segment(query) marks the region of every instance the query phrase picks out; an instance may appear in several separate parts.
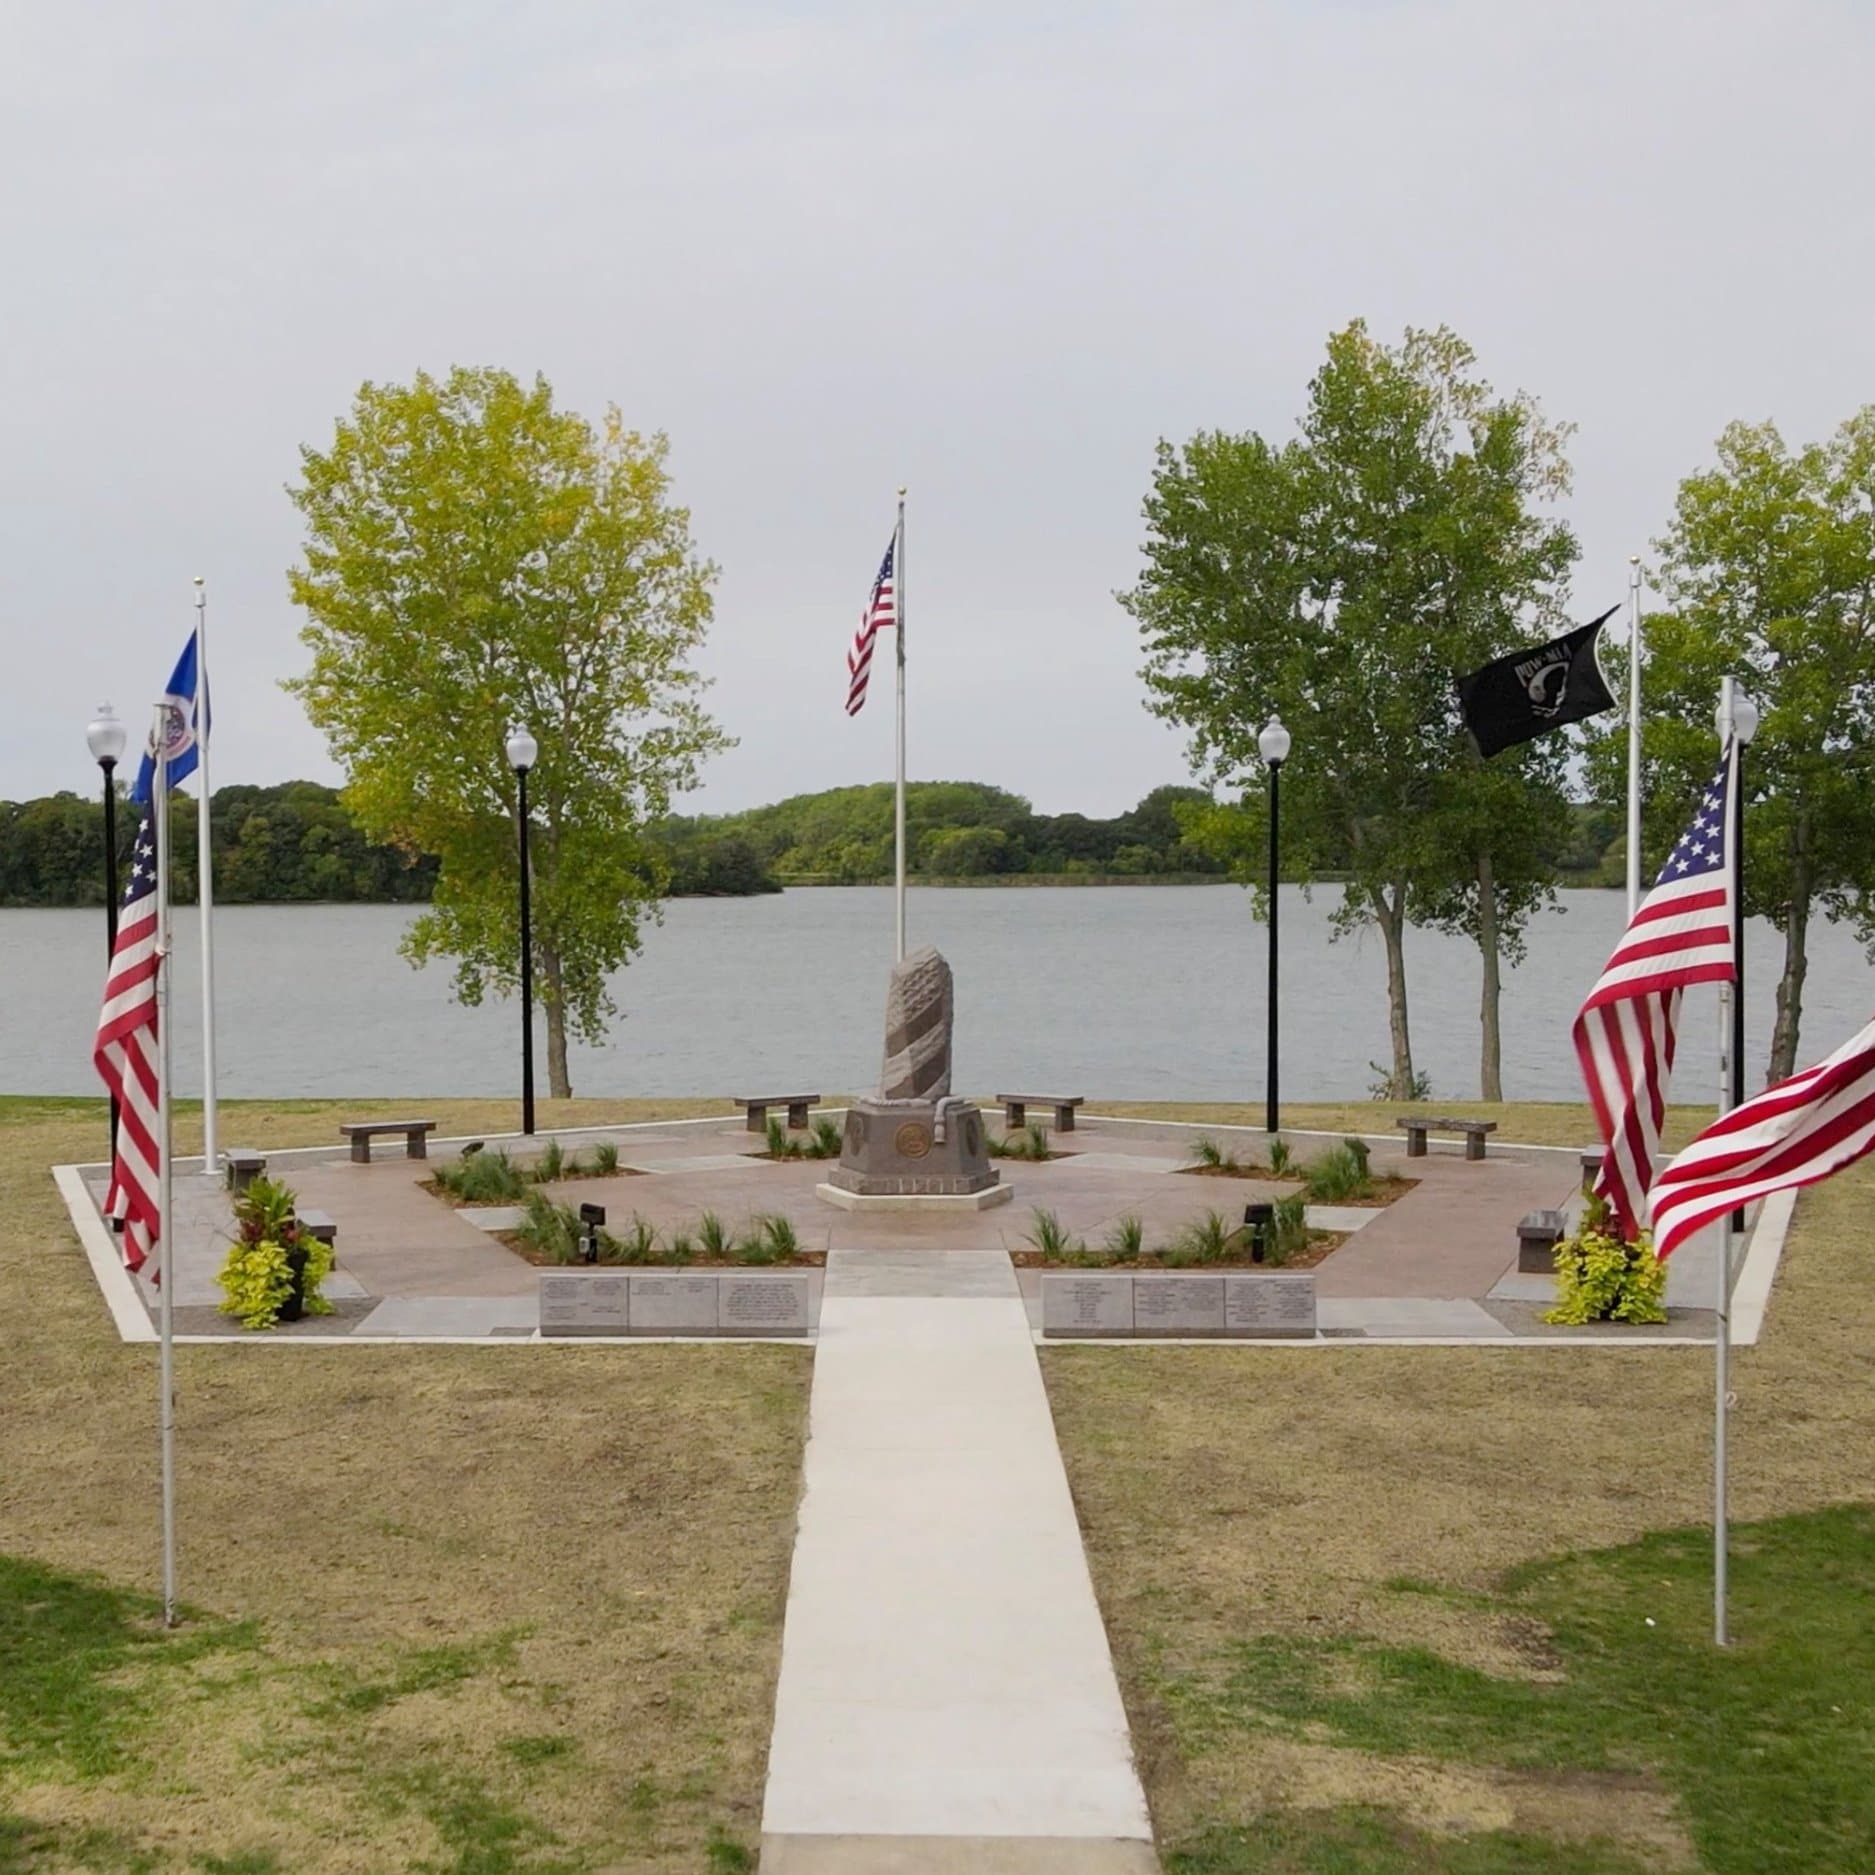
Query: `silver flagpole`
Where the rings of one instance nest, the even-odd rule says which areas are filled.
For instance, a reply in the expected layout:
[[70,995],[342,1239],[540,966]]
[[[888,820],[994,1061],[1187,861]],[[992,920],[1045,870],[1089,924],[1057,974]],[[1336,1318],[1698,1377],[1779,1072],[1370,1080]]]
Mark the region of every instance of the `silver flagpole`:
[[217,1127],[217,1076],[213,950],[212,848],[209,750],[210,710],[206,640],[206,597],[203,577],[194,579],[196,618],[196,731],[198,791],[198,892],[202,977],[202,1034],[204,1122],[204,1176],[214,1178],[219,1170]]
[[171,1126],[171,996],[170,843],[167,746],[170,726],[166,706],[157,706],[155,757],[151,799],[155,838],[155,937],[158,1062],[158,1162],[159,1410],[161,1462],[162,1576],[165,1626],[177,1626],[174,1465],[174,1392],[173,1373],[174,1219]]
[[1639,909],[1641,885],[1641,775],[1642,771],[1641,720],[1641,578],[1638,554],[1629,556],[1629,662],[1626,875],[1629,920],[1633,920]]
[[894,559],[895,639],[896,660],[897,758],[895,809],[896,923],[896,959],[903,962],[907,949],[906,868],[906,696],[905,507],[906,487],[898,488],[898,510]]
[[[1716,1288],[1714,1466],[1714,1641],[1719,1648],[1729,1645],[1727,1614],[1728,1566],[1728,1491],[1727,1482],[1729,1390],[1729,1322],[1732,1251],[1732,1213],[1728,1211],[1721,1221]],[[1728,1112],[1731,1102],[1732,983],[1720,984],[1719,1113]],[[1729,894],[1737,889],[1736,825],[1732,809],[1732,771],[1728,773],[1723,809]],[[1722,679],[1719,721],[1722,744],[1736,764],[1736,737],[1733,727],[1734,679],[1729,675]]]

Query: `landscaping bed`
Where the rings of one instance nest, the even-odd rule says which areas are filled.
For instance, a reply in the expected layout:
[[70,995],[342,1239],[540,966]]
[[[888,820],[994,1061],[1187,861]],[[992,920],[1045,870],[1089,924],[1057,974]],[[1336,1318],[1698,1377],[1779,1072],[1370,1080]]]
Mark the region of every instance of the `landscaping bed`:
[[713,1211],[702,1211],[694,1224],[661,1228],[636,1214],[617,1230],[584,1225],[575,1210],[535,1190],[523,1203],[527,1215],[516,1229],[491,1233],[492,1239],[538,1267],[752,1268],[823,1267],[826,1253],[803,1245],[791,1220],[778,1213],[756,1213],[733,1227]]
[[1022,1268],[1163,1272],[1300,1270],[1315,1267],[1346,1240],[1347,1234],[1307,1227],[1300,1194],[1276,1202],[1272,1231],[1255,1243],[1248,1227],[1212,1210],[1184,1224],[1165,1244],[1149,1245],[1141,1218],[1129,1212],[1116,1220],[1101,1243],[1093,1246],[1064,1228],[1053,1210],[1035,1207],[1021,1246],[1009,1251],[1012,1263]]

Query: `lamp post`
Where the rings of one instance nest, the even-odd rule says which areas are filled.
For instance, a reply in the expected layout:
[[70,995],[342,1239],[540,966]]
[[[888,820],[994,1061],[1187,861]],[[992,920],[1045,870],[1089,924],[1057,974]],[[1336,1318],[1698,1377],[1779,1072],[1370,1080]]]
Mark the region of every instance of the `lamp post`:
[[1268,938],[1266,1132],[1273,1137],[1279,1131],[1278,918],[1279,855],[1279,772],[1291,749],[1291,736],[1279,718],[1272,717],[1258,733],[1258,746],[1269,774]]
[[520,970],[522,1001],[522,1133],[530,1137],[535,1131],[532,1016],[531,893],[527,775],[537,760],[538,746],[535,738],[524,729],[516,728],[506,739],[506,755],[518,783],[520,946]]
[[[119,898],[117,868],[115,769],[126,745],[127,732],[107,701],[86,729],[87,744],[102,773],[104,869],[107,940],[107,972],[115,952],[119,915]],[[119,1106],[114,1096],[110,1105],[111,1151],[115,1155]]]

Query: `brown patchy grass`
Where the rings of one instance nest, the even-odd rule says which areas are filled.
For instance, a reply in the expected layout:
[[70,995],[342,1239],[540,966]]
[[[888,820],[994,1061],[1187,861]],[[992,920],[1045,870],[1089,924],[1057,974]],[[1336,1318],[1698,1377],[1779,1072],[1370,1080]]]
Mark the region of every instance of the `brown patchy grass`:
[[[57,1757],[0,1755],[0,1868],[307,1871],[474,1870],[479,1875],[730,1868],[756,1839],[812,1356],[773,1346],[632,1350],[383,1348],[179,1347],[180,1575],[194,1636],[223,1637],[197,1659],[132,1672],[123,1696],[140,1703],[131,1755],[116,1772],[82,1775]],[[8,1374],[0,1404],[0,1553],[123,1588],[155,1590],[158,1558],[155,1349],[119,1344],[45,1168],[95,1156],[104,1121],[98,1103],[0,1102],[0,1318],[7,1322]],[[231,1106],[223,1130],[234,1141],[284,1145],[332,1141],[338,1117],[419,1108],[451,1129],[492,1131],[513,1120],[508,1103],[428,1101]],[[546,1125],[730,1110],[724,1102],[548,1102]],[[196,1148],[198,1118],[181,1115],[178,1150]]]
[[[1246,1642],[1284,1646],[1355,1637],[1386,1647],[1418,1648],[1485,1673],[1537,1680],[1556,1671],[1545,1631],[1487,1596],[1508,1568],[1535,1558],[1634,1541],[1642,1532],[1709,1518],[1712,1363],[1706,1351],[1376,1349],[1259,1354],[1198,1348],[1044,1350],[1045,1375],[1162,1842],[1194,1842],[1214,1826],[1278,1827],[1282,1812],[1375,1804],[1419,1828],[1514,1827],[1562,1841],[1581,1833],[1584,1798],[1579,1780],[1510,1778],[1503,1772],[1192,1724],[1172,1689],[1216,1685]],[[1736,1356],[1732,1511],[1743,1521],[1875,1496],[1875,1165],[1807,1193],[1789,1241],[1762,1342]],[[1687,1866],[1671,1802],[1655,1787],[1605,1804],[1603,1827],[1642,1865]],[[1577,1138],[1568,1109],[1507,1109],[1503,1136]],[[1228,1109],[1189,1110],[1215,1124]]]

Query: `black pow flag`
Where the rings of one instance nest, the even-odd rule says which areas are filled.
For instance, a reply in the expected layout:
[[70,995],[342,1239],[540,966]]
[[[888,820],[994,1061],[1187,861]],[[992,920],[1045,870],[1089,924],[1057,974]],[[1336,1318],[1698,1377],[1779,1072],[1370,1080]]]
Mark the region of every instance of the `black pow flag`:
[[1463,719],[1485,757],[1614,707],[1615,701],[1602,676],[1595,651],[1598,634],[1617,608],[1612,608],[1596,619],[1544,645],[1509,654],[1460,679],[1458,689]]

